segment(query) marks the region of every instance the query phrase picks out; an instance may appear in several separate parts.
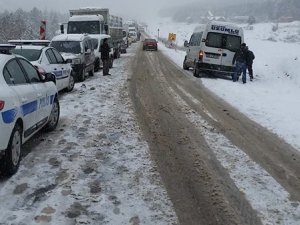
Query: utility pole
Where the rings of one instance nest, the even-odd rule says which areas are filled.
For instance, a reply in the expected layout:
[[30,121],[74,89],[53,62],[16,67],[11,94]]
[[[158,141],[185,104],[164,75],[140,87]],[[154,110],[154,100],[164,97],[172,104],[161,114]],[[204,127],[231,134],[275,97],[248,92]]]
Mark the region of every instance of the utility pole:
[[159,30],[160,32],[159,27],[157,31],[158,31],[158,42],[159,40]]

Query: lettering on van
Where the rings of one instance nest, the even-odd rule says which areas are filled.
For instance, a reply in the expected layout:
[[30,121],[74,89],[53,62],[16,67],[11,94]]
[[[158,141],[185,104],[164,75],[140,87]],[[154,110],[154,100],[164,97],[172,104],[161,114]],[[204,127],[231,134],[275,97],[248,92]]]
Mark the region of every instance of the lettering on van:
[[216,31],[220,31],[231,34],[235,35],[239,35],[239,30],[237,29],[228,28],[225,26],[216,25],[212,25],[211,28],[211,29]]

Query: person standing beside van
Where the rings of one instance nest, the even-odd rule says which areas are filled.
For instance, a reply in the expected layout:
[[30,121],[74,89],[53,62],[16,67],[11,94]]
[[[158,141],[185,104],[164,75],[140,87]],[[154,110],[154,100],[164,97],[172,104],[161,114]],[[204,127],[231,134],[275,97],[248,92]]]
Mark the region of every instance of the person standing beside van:
[[246,47],[247,49],[247,66],[250,78],[250,81],[253,81],[253,70],[252,65],[253,67],[253,61],[255,58],[255,56],[253,52],[248,49],[248,47]]
[[108,43],[108,39],[106,38],[103,39],[103,43],[100,47],[101,55],[101,59],[103,63],[103,76],[110,75],[109,72],[109,58],[110,48]]
[[239,74],[242,73],[242,79],[243,83],[246,83],[246,79],[247,61],[247,57],[248,51],[245,43],[243,43],[240,48],[235,54],[233,58],[232,64],[234,65],[235,63],[235,71],[234,71],[232,79],[233,79],[233,82],[236,82],[238,79]]

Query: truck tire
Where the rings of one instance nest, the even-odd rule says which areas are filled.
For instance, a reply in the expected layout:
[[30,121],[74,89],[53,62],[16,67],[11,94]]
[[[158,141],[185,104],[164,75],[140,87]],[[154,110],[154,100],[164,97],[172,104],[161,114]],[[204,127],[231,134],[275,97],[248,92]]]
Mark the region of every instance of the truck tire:
[[21,156],[22,136],[22,129],[19,123],[16,123],[11,135],[8,146],[3,157],[1,158],[0,165],[0,169],[2,174],[6,176],[10,176],[16,173],[19,167]]
[[94,66],[89,72],[89,76],[94,76]]
[[86,72],[85,68],[83,68],[80,75],[79,76],[79,81],[82,82],[84,81],[86,77],[85,76]]
[[100,60],[98,57],[95,61],[94,66],[94,71],[97,72],[100,70]]

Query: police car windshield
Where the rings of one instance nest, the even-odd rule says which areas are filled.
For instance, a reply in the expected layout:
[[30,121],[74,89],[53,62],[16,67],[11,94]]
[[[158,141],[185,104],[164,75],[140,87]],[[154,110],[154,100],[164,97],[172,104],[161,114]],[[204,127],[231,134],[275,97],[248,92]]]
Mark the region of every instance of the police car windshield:
[[52,41],[51,44],[52,47],[56,48],[59,52],[70,53],[78,54],[82,52],[81,51],[80,42],[78,41]]
[[218,48],[227,49],[231,51],[235,52],[240,48],[241,42],[241,38],[242,37],[233,35],[218,33],[211,32],[209,33],[208,33],[206,41],[206,46],[211,47]]
[[39,59],[42,52],[40,49],[27,49],[21,48],[19,49],[14,49],[13,48],[12,53],[20,55],[27,59],[27,60],[32,61],[37,61]]

